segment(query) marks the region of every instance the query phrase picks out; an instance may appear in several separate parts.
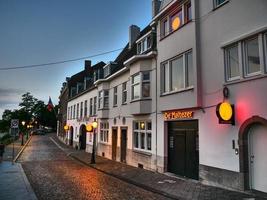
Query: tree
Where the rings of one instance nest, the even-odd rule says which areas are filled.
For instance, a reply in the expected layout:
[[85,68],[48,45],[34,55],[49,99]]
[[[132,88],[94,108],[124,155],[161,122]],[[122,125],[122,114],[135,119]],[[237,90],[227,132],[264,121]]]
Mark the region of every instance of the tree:
[[21,108],[27,112],[29,112],[31,114],[33,113],[34,109],[35,106],[38,100],[39,99],[34,98],[33,95],[32,95],[28,92],[22,95],[22,101],[19,105]]

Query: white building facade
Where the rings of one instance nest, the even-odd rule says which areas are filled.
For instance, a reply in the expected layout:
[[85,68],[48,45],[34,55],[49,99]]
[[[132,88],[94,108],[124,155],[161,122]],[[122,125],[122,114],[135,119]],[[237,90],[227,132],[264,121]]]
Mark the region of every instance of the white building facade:
[[[130,27],[128,44],[115,61],[94,68],[69,88],[70,94],[75,93],[68,102],[68,143],[72,146],[92,152],[92,133],[86,132],[86,126],[96,120],[98,124],[97,133],[97,154],[113,160],[126,163],[130,165],[163,173],[168,172],[176,175],[198,180],[209,184],[242,190],[256,190],[267,193],[267,161],[265,156],[267,141],[267,71],[267,1],[263,0],[165,0],[161,1],[153,0],[152,5],[153,18],[151,24],[142,31],[136,26]],[[220,124],[216,114],[217,104],[227,102],[234,106],[234,124]],[[86,87],[86,80],[91,80],[90,87]]]

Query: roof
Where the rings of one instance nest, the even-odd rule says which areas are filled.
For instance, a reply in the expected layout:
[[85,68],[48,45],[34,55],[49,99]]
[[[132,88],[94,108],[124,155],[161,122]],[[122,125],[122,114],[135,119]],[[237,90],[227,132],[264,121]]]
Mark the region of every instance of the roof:
[[167,5],[173,1],[175,0],[162,0],[161,3],[160,7],[159,12],[164,9]]

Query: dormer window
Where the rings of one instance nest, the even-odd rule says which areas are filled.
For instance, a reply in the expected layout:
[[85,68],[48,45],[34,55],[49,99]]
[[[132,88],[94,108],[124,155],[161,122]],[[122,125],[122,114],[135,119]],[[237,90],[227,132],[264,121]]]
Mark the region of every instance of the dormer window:
[[110,64],[107,65],[103,68],[104,72],[104,78],[105,78],[110,75]]
[[143,39],[137,43],[137,53],[140,54],[144,53],[145,52],[151,48],[152,46],[152,39],[151,35],[149,35],[147,36]]

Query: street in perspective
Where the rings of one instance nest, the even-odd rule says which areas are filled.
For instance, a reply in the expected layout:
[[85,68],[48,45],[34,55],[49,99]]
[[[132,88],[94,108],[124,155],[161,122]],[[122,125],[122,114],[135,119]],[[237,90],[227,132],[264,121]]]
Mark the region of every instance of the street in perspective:
[[69,1],[13,0],[0,2],[0,185],[0,200],[162,200],[267,200],[267,93],[267,0],[161,0]]

